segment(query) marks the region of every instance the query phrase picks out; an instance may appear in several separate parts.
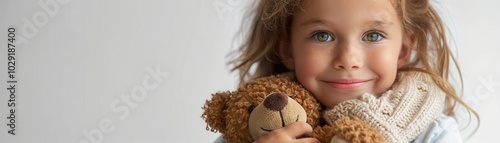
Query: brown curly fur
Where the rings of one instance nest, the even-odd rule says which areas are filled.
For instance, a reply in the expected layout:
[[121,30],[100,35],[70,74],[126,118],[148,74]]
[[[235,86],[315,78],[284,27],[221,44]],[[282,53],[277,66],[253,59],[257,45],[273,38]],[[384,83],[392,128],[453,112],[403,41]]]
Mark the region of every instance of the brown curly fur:
[[333,125],[329,126],[318,127],[314,129],[313,133],[313,137],[318,138],[322,143],[328,142],[336,135],[346,140],[351,143],[382,143],[385,141],[381,135],[377,130],[370,126],[367,122],[355,117],[342,117],[334,122]]
[[315,128],[314,128],[312,137],[317,139],[322,143],[330,143],[330,142],[334,135],[335,137],[335,133],[333,133],[334,128],[333,126],[329,126],[325,125],[327,126],[319,126]]
[[282,92],[289,96],[303,106],[308,116],[307,122],[313,127],[318,126],[320,117],[321,105],[316,100],[311,93],[299,84],[292,74],[284,74],[280,75],[272,76],[256,79],[251,81],[246,84],[241,86],[235,92],[221,92],[212,94],[212,100],[207,100],[205,104],[202,108],[204,112],[201,117],[207,122],[207,130],[214,132],[219,132],[223,134],[224,139],[228,142],[250,142],[250,135],[248,129],[248,121],[249,115],[248,108],[252,105],[256,106],[263,101],[266,95],[275,92]]

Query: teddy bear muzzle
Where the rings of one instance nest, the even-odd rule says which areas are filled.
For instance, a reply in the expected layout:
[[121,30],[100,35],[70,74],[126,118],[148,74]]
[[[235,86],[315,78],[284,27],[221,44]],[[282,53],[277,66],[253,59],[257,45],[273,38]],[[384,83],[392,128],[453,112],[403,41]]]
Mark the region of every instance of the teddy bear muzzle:
[[306,121],[307,119],[306,113],[302,106],[294,100],[288,96],[282,93],[271,93],[251,112],[249,119],[249,128],[252,138],[255,140],[259,138],[276,129],[278,129],[299,121]]

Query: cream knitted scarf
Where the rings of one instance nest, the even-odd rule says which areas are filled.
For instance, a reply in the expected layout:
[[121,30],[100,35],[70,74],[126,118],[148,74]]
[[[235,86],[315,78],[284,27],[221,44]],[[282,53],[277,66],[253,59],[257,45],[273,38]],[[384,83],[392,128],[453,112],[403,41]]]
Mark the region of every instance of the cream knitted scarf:
[[408,142],[413,140],[423,131],[436,119],[437,115],[443,111],[445,97],[445,93],[436,85],[429,75],[419,72],[399,72],[398,79],[391,89],[379,96],[366,93],[358,99],[348,100],[341,103],[330,109],[325,110],[323,116],[327,123],[331,125],[336,120],[345,116],[352,116],[357,117],[366,121],[372,126],[380,132],[387,142],[392,143]]

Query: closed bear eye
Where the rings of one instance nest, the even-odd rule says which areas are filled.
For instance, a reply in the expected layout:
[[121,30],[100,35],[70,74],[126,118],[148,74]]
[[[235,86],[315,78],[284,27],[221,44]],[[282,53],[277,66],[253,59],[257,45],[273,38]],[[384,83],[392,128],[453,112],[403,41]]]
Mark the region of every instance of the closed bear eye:
[[261,129],[261,130],[269,132],[273,131],[272,130],[263,128],[262,126]]

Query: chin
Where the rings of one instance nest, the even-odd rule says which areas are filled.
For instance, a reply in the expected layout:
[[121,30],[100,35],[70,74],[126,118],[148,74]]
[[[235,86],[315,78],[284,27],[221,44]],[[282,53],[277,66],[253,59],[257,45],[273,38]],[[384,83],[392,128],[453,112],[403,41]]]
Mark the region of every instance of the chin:
[[363,95],[361,94],[357,95],[355,95],[347,97],[348,98],[340,99],[335,99],[337,100],[332,99],[326,99],[327,101],[331,101],[333,100],[333,102],[329,102],[327,103],[323,102],[319,102],[323,105],[328,108],[331,108],[339,104],[340,103],[341,103],[348,100],[360,98]]

